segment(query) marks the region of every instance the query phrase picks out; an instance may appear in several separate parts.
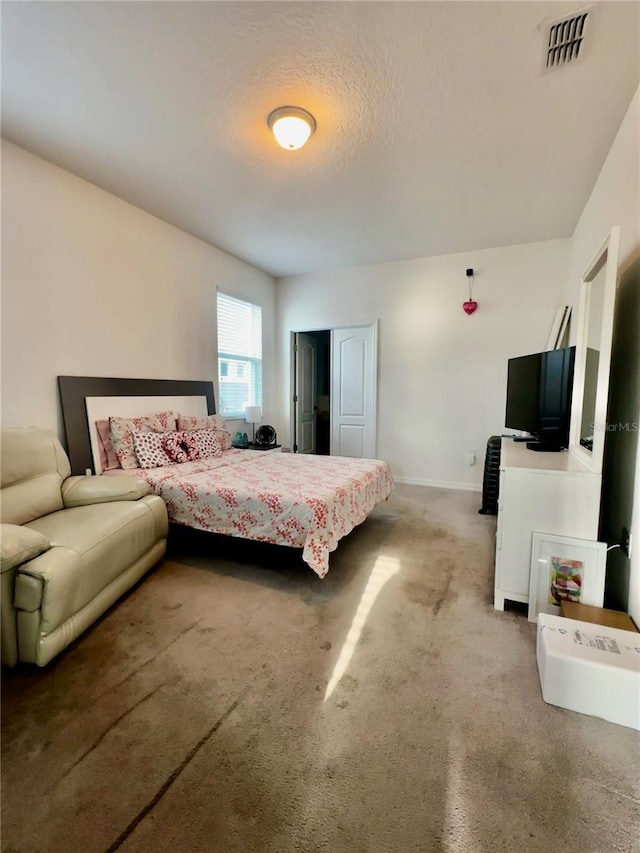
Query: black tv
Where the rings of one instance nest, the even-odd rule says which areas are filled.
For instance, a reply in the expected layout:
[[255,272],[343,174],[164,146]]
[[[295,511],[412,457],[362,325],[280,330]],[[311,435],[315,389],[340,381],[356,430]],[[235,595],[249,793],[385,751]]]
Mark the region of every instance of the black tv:
[[528,449],[540,451],[558,451],[568,447],[575,354],[575,346],[513,358],[508,363],[507,393],[505,427],[527,432],[532,440],[527,443]]

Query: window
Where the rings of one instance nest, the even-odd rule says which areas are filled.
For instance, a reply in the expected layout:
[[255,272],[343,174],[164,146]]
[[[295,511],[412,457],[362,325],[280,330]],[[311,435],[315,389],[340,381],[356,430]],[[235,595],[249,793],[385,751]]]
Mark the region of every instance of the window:
[[244,418],[245,406],[262,406],[262,314],[261,307],[218,292],[217,303],[218,321],[219,411],[222,416],[228,418]]

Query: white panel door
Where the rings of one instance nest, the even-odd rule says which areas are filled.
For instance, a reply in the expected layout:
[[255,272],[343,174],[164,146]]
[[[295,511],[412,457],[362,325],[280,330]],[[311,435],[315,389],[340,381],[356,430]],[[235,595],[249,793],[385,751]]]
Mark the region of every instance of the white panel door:
[[315,338],[304,333],[297,333],[296,338],[296,439],[297,453],[315,454],[316,449],[316,368],[317,344]]
[[368,326],[334,329],[331,333],[331,455],[375,458],[376,448],[377,329],[375,324]]

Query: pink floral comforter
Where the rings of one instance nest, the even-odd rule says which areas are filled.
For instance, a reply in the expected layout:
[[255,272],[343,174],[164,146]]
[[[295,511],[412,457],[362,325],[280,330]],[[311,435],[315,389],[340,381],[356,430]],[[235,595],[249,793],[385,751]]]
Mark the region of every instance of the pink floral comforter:
[[379,460],[242,450],[228,450],[220,457],[145,470],[138,469],[128,472],[145,479],[156,494],[164,498],[172,522],[212,532],[303,549],[303,558],[321,578],[328,572],[329,553],[336,549],[339,540],[364,520],[378,503],[387,498],[393,487],[389,465]]

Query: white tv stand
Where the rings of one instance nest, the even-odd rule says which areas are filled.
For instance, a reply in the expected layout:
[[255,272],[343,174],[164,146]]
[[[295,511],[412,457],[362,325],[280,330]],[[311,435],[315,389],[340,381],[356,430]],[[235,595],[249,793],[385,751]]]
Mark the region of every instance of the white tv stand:
[[496,542],[494,608],[504,610],[505,600],[528,603],[532,536],[533,532],[570,536],[596,541],[598,532],[601,475],[591,471],[567,451],[557,452],[539,452],[528,450],[525,442],[515,442],[509,438],[502,438]]

